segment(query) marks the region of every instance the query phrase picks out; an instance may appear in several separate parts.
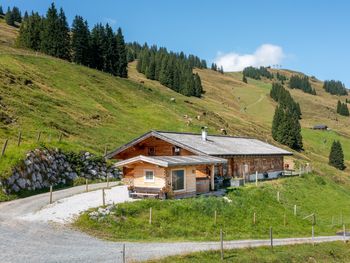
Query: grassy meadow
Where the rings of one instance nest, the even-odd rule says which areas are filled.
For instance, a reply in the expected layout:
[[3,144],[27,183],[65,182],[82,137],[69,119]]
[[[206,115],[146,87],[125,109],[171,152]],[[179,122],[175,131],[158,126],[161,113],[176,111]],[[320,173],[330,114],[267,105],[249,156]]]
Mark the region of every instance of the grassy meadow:
[[[219,240],[219,232],[221,227],[224,231],[226,240],[265,238],[269,238],[269,227],[272,226],[275,237],[311,236],[312,217],[304,219],[307,215],[316,214],[315,235],[333,235],[342,228],[343,223],[350,227],[350,186],[341,186],[331,180],[312,174],[300,177],[288,178],[262,183],[257,187],[253,184],[249,184],[245,187],[229,189],[226,198],[208,197],[202,197],[179,200],[142,200],[130,203],[118,204],[112,212],[116,213],[108,216],[101,221],[96,221],[89,218],[88,212],[81,215],[74,224],[75,227],[92,235],[109,240],[120,241],[180,241],[191,240],[195,241],[214,240]],[[149,224],[149,210],[152,206],[152,224]],[[294,205],[297,205],[297,214],[294,216]],[[279,201],[277,201],[277,192],[281,193]],[[256,223],[252,220],[256,212]],[[218,214],[215,222],[215,210]]]
[[278,246],[274,247],[273,251],[268,247],[263,247],[243,249],[227,250],[224,251],[224,261],[221,260],[219,251],[206,251],[185,255],[172,256],[165,258],[146,262],[149,263],[191,263],[235,262],[281,262],[302,263],[306,262],[333,263],[350,262],[350,255],[349,251],[350,247],[350,243],[336,242],[330,242],[328,243],[321,243],[314,246],[311,244],[302,244],[286,246]]

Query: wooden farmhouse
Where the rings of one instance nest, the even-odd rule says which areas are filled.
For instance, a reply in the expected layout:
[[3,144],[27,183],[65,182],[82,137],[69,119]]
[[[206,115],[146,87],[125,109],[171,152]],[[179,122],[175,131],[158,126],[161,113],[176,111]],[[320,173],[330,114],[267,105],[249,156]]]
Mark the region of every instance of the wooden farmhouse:
[[230,178],[234,177],[243,178],[256,173],[270,173],[284,171],[284,156],[292,154],[287,151],[253,138],[236,137],[220,135],[208,135],[206,130],[202,129],[202,134],[155,131],[151,131],[137,138],[108,154],[107,158],[119,160],[115,165],[122,168],[124,181],[133,188],[136,193],[157,194],[170,193],[176,196],[187,196],[210,191],[215,189],[215,178]]

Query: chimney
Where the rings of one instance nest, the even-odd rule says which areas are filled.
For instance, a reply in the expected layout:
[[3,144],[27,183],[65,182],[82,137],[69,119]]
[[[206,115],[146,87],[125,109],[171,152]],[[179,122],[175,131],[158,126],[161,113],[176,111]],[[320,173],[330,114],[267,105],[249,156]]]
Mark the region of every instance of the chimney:
[[206,141],[207,139],[207,126],[206,128],[205,126],[201,128],[202,132],[201,134],[202,136],[202,141]]

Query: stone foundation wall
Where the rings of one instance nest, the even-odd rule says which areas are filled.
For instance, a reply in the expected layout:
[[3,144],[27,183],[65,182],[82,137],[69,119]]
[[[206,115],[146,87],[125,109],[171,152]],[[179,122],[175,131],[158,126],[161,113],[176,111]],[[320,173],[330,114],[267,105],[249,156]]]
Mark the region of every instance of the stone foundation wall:
[[57,185],[61,184],[64,185],[68,184],[79,177],[90,179],[106,179],[107,175],[110,178],[114,178],[119,176],[119,170],[107,165],[105,161],[101,158],[97,158],[87,152],[79,154],[68,153],[66,154],[57,149],[36,149],[36,150],[29,152],[24,160],[12,170],[12,174],[6,179],[1,179],[1,184],[6,194],[17,193],[24,190],[35,190]]

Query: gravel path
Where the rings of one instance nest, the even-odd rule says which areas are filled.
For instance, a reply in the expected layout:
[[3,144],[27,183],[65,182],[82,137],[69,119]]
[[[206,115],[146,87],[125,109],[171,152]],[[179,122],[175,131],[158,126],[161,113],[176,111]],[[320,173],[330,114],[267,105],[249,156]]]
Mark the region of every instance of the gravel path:
[[[20,263],[24,262],[28,263],[53,262],[122,262],[122,243],[102,241],[71,229],[63,224],[32,220],[26,220],[24,215],[34,214],[46,205],[50,196],[46,193],[30,197],[0,204],[0,263]],[[203,250],[215,249],[219,248],[219,242],[177,242],[173,243],[126,243],[126,248],[127,262],[144,260],[154,258]],[[269,240],[243,240],[241,241],[229,241],[225,242],[225,248],[239,248],[269,245]],[[62,199],[85,191],[85,185],[54,192],[54,200]],[[311,242],[311,238],[294,238],[292,239],[275,239],[273,244],[280,245]],[[322,242],[339,240],[343,240],[342,236],[334,236],[330,237],[319,237],[315,238],[315,242]],[[90,190],[97,189],[105,186],[105,184],[90,185]],[[125,186],[116,186],[117,191],[125,191]]]

